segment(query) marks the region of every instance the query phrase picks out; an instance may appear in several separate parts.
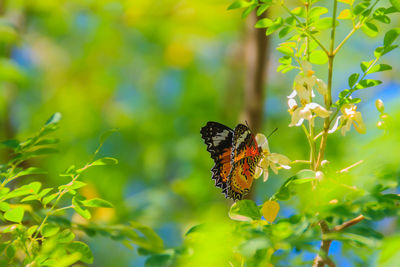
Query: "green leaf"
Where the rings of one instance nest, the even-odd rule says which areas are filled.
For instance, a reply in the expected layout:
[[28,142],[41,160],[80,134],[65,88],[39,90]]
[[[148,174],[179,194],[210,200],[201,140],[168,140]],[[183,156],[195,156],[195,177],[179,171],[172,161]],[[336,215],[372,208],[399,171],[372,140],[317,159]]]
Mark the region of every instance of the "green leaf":
[[90,214],[89,210],[85,209],[80,206],[80,202],[75,198],[77,197],[73,197],[72,200],[73,209],[80,215],[84,218],[86,219],[90,219],[91,218],[91,214]]
[[246,1],[235,1],[226,9],[229,10],[230,10],[242,8],[250,6],[253,3]]
[[392,29],[387,32],[386,33],[384,37],[384,47],[388,47],[388,46],[392,45],[393,42],[397,39],[400,34],[400,28],[394,28],[396,29]]
[[395,235],[385,237],[382,243],[380,253],[379,251],[378,258],[378,266],[382,267],[386,267],[395,266],[397,265],[400,259],[400,235],[398,234],[393,234]]
[[[322,30],[332,28],[333,21],[332,18],[328,17],[329,18],[323,18],[318,20],[315,25],[317,29]],[[335,21],[335,26],[336,28],[339,24],[339,23],[336,19]]]
[[[286,180],[282,186],[279,189],[271,198],[271,200],[274,200],[275,198],[279,200],[288,200],[295,192],[295,188],[292,183],[296,180],[300,179],[304,179],[315,178],[315,172],[311,170],[304,169],[304,170],[299,171],[296,175],[292,176]],[[302,182],[297,183],[301,185]]]
[[361,99],[359,98],[350,98],[348,99],[349,103],[350,103],[354,104],[362,102],[361,101]]
[[283,38],[293,30],[293,29],[294,28],[287,26],[283,28],[279,31],[279,38]]
[[391,68],[393,67],[387,64],[379,64],[374,66],[368,71],[368,75],[369,74],[377,72],[380,72],[389,70],[393,69]]
[[39,196],[35,194],[36,195],[31,195],[26,197],[21,200],[21,202],[31,201],[35,200],[39,200],[40,197]]
[[350,90],[348,89],[346,89],[342,91],[339,93],[339,98],[342,99],[346,97],[350,92]]
[[256,16],[261,16],[271,5],[272,4],[261,4],[256,13],[258,15]]
[[82,204],[83,205],[87,207],[98,207],[109,208],[113,208],[113,205],[109,202],[105,200],[98,198],[92,198],[94,199],[86,200],[85,200],[81,202]]
[[45,127],[51,125],[53,125],[59,123],[59,121],[60,121],[62,117],[61,113],[57,112],[55,113],[49,118],[45,124]]
[[400,12],[400,0],[390,0],[390,2],[395,9]]
[[356,89],[362,89],[370,87],[376,86],[382,83],[382,81],[371,79],[367,79],[360,81],[355,88]]
[[103,133],[100,137],[100,144],[103,144],[113,133],[118,132],[118,129],[111,129]]
[[57,242],[58,241],[60,243],[68,243],[75,239],[75,234],[69,229],[64,229],[58,236]]
[[283,19],[280,17],[278,17],[278,18],[274,20],[274,24],[271,26],[266,30],[266,34],[267,36],[270,35],[279,29],[283,24]]
[[320,50],[313,50],[310,54],[310,62],[314,64],[326,64],[328,61],[328,57],[324,51]]
[[43,189],[39,194],[38,192],[38,197],[41,198],[42,198],[46,195],[52,190],[54,189],[52,188],[47,188]]
[[44,197],[42,201],[43,205],[47,205],[49,203],[58,196],[58,193],[54,193],[46,197]]
[[36,143],[35,142],[35,146],[48,145],[56,144],[59,143],[59,139],[55,138],[45,138],[47,139],[43,139]]
[[36,167],[30,167],[28,168],[24,170],[23,170],[16,175],[16,177],[25,176],[25,175],[40,174],[47,174],[47,171],[41,169]]
[[79,181],[73,181],[71,185],[69,187],[72,189],[78,189],[87,185],[86,183]]
[[305,18],[306,17],[306,13],[305,8],[301,7],[297,7],[292,10],[291,11],[291,12],[293,15]]
[[6,202],[0,202],[0,210],[4,212],[8,211],[10,209],[10,205]]
[[130,229],[126,233],[130,240],[137,245],[147,250],[155,252],[159,252],[163,251],[163,241],[157,234],[154,230],[147,226],[136,222],[131,221],[131,228],[132,228],[140,232],[141,232],[144,237],[140,236],[134,231]]
[[354,7],[353,12],[356,15],[362,14],[360,13],[363,12],[367,7],[368,9],[369,3],[370,2],[363,2],[359,4]]
[[114,158],[108,157],[103,157],[105,158],[101,158],[95,161],[90,164],[92,166],[109,165],[114,165],[118,164],[118,160]]
[[4,200],[21,196],[31,194],[36,194],[39,190],[41,186],[41,183],[39,182],[32,182],[32,183],[20,187],[5,195],[4,195],[2,199]]
[[378,58],[384,55],[397,48],[399,46],[397,45],[390,45],[388,46],[384,46],[386,47],[380,46],[382,47],[377,47],[374,52],[375,57]]
[[386,24],[390,24],[391,20],[390,19],[386,14],[386,8],[377,8],[373,14],[373,18],[381,22]]
[[364,33],[370,37],[376,37],[378,33],[378,27],[374,24],[370,22],[366,22],[361,28]]
[[6,256],[10,259],[14,258],[15,255],[17,250],[16,246],[13,243],[9,245],[6,251]]
[[148,258],[145,263],[145,267],[151,267],[168,266],[173,266],[173,259],[172,255],[168,254],[156,254],[158,255],[153,255]]
[[6,220],[18,223],[21,223],[22,220],[24,215],[24,208],[20,207],[16,207],[16,208],[9,209],[8,211],[4,213],[4,217]]
[[0,60],[0,80],[5,81],[12,82],[17,84],[21,84],[25,83],[26,79],[26,75],[22,68],[12,60],[4,57]]
[[311,9],[309,12],[309,17],[310,19],[317,18],[322,15],[326,13],[328,13],[328,9],[324,7],[317,6],[312,8]]
[[60,229],[60,227],[58,225],[54,224],[45,224],[42,229],[41,232],[42,236],[45,237],[49,237],[54,235],[57,234]]
[[294,54],[294,50],[290,47],[284,46],[280,46],[276,48],[276,50],[288,56],[293,56]]
[[8,46],[10,46],[15,45],[20,38],[20,37],[15,27],[14,27],[5,21],[1,21],[0,26],[0,42]]
[[18,140],[12,139],[11,140],[7,140],[0,142],[0,144],[1,144],[6,147],[11,148],[15,150],[17,148],[18,148],[20,142]]
[[241,18],[242,16],[242,19],[244,19],[258,6],[256,5],[252,5],[248,7],[242,12]]
[[292,58],[289,56],[285,56],[281,57],[278,61],[279,61],[279,63],[286,65],[290,65],[292,62]]
[[374,61],[364,62],[366,61],[360,63],[360,67],[363,72],[367,72],[366,71],[372,63]]
[[240,200],[233,204],[230,209],[229,213],[229,217],[234,220],[243,221],[261,220],[261,214],[259,209],[254,201],[250,200]]
[[81,254],[82,255],[80,259],[83,262],[88,264],[92,264],[93,262],[93,255],[90,249],[87,244],[84,243],[79,241],[74,241],[67,245],[67,248],[66,248],[69,253],[75,253],[77,252]]
[[271,19],[265,18],[258,20],[256,24],[255,25],[256,28],[266,28],[272,26],[274,23]]
[[34,225],[30,227],[29,227],[27,231],[27,233],[29,237],[33,235],[36,231],[38,229],[38,225]]
[[72,165],[68,167],[64,172],[59,175],[62,176],[68,176],[73,177],[77,172],[76,173],[76,169],[75,165]]
[[350,75],[348,79],[348,82],[349,88],[353,88],[353,87],[356,83],[357,82],[360,75],[359,73],[354,73]]

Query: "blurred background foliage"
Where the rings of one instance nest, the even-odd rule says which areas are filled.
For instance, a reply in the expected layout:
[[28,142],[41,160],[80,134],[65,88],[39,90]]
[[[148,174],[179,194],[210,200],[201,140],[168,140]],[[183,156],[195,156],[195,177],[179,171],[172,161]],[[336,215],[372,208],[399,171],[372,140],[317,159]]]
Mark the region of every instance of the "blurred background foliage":
[[[83,165],[96,148],[99,136],[106,130],[114,128],[120,130],[105,143],[102,153],[118,158],[120,165],[109,168],[89,170],[82,179],[90,185],[81,193],[88,197],[101,197],[115,204],[116,209],[97,209],[91,221],[123,223],[134,220],[154,228],[164,241],[166,247],[181,247],[186,231],[196,224],[209,223],[210,240],[202,240],[197,256],[189,260],[208,266],[222,266],[231,250],[226,244],[226,234],[233,229],[227,213],[231,204],[213,185],[209,172],[213,164],[200,137],[199,130],[208,121],[218,121],[234,128],[243,109],[244,60],[244,42],[245,28],[238,12],[227,11],[230,0],[175,1],[167,0],[55,0],[2,0],[0,6],[1,17],[0,24],[0,105],[1,139],[25,138],[38,129],[45,119],[57,111],[63,114],[61,129],[56,134],[60,141],[59,154],[34,162],[51,171],[40,179],[49,186],[62,184],[65,178],[57,175],[71,164]],[[393,71],[376,74],[385,82],[371,90],[358,92],[365,100],[359,105],[367,126],[367,133],[364,137],[351,130],[344,139],[339,133],[330,136],[327,154],[333,170],[343,169],[361,159],[365,161],[348,180],[348,184],[367,188],[390,183],[396,188],[399,182],[399,160],[400,142],[399,75],[400,63],[397,51],[382,60],[393,66]],[[274,48],[279,41],[273,37],[268,66],[268,75],[262,132],[267,135],[275,128],[279,129],[270,139],[270,150],[287,155],[290,159],[302,159],[308,156],[307,142],[300,128],[288,128],[287,96],[291,91],[294,73],[285,76],[276,72],[279,56]],[[358,62],[372,58],[372,51],[381,44],[382,34],[373,40],[358,32],[336,60],[333,87],[336,93],[346,88],[348,74],[359,70]],[[142,266],[146,258],[116,242],[96,236],[89,242],[94,254],[94,266]],[[293,169],[271,176],[267,182],[256,180],[254,198],[259,205],[277,190],[287,178],[297,171]],[[340,266],[361,266],[350,259],[365,260],[372,255],[371,265],[378,257],[376,253],[356,254],[336,241],[332,249],[333,258],[340,259]],[[387,134],[375,127],[379,115],[374,106],[375,98],[381,98],[385,104],[385,111],[392,116],[392,129]],[[393,215],[373,223],[376,230],[386,235],[399,231],[398,218]],[[278,218],[284,219],[303,209],[293,200],[283,204]],[[327,81],[324,67],[315,66],[317,75]],[[339,28],[338,39],[346,35],[347,29]],[[269,15],[276,16],[282,10],[272,9]],[[393,23],[399,23],[399,17],[392,17]],[[395,243],[395,236],[384,242]],[[316,199],[310,196],[309,201],[315,203]],[[322,5],[330,5],[325,0]]]

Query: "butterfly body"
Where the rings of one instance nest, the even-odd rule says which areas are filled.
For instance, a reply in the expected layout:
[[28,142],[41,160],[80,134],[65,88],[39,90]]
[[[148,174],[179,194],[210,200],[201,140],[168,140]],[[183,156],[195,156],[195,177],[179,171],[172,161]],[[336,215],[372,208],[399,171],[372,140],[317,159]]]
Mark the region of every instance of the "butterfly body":
[[233,129],[216,122],[208,122],[200,131],[210,153],[215,163],[214,167],[211,169],[212,173],[212,178],[216,181],[216,186],[221,188],[226,197],[235,200],[242,199],[249,191],[252,184],[256,166],[261,158],[262,152],[261,147],[258,146],[254,136],[246,125],[239,124]]

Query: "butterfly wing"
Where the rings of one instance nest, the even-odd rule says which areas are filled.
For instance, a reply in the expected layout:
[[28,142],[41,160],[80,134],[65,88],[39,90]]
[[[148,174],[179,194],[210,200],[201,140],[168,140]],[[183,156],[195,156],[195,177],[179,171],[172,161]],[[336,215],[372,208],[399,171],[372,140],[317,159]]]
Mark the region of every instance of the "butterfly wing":
[[227,188],[228,196],[234,200],[240,200],[248,193],[251,187],[256,167],[261,157],[261,150],[258,146],[254,136],[248,127],[242,124],[238,124],[234,130],[232,149],[232,160],[231,164],[232,166],[231,171],[228,176]]
[[228,176],[231,170],[232,157],[232,146],[234,131],[230,128],[222,124],[215,122],[208,122],[201,130],[200,132],[204,141],[207,146],[207,151],[211,153],[211,158],[213,159],[215,164],[213,168],[211,169],[212,173],[212,177],[215,181],[216,186],[222,189],[222,194],[223,192],[227,198],[227,184]]

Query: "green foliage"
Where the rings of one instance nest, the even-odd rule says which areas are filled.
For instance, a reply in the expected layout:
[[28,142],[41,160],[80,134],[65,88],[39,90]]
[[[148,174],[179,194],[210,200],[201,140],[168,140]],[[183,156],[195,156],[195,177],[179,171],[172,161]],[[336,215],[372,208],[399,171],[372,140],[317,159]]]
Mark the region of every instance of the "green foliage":
[[[77,169],[72,165],[60,176],[70,178],[69,182],[56,188],[42,188],[42,183],[37,180],[24,185],[24,177],[29,176],[39,180],[38,175],[46,174],[46,171],[36,167],[29,167],[28,160],[53,153],[57,150],[52,146],[58,142],[47,136],[58,129],[61,115],[56,112],[34,136],[23,141],[12,140],[2,141],[3,145],[11,150],[9,163],[1,165],[0,206],[0,218],[5,224],[1,231],[3,238],[1,245],[3,253],[0,258],[9,266],[33,264],[37,266],[55,265],[60,266],[69,266],[79,261],[89,264],[93,263],[93,255],[90,248],[86,243],[77,240],[77,230],[82,230],[91,236],[97,233],[121,240],[128,245],[132,243],[145,250],[160,252],[163,248],[163,242],[154,231],[148,227],[132,222],[130,226],[120,225],[99,226],[89,223],[77,223],[64,211],[72,209],[86,220],[91,220],[91,208],[114,208],[111,203],[100,198],[87,199],[80,194],[78,189],[84,188],[87,184],[78,180],[85,171],[93,166],[114,165],[118,163],[116,159],[109,157],[94,159],[81,168]],[[94,155],[96,155],[112,131],[101,136],[101,142]],[[140,232],[144,237],[138,235],[136,231]],[[57,223],[60,219],[64,223]],[[18,251],[19,256],[15,257]]]
[[[228,214],[234,228],[223,232],[228,248],[232,253],[223,254],[231,266],[276,266],[285,265],[296,266],[312,264],[293,257],[290,251],[310,252],[320,256],[314,260],[323,266],[331,261],[329,257],[329,247],[332,240],[340,241],[354,251],[366,251],[383,247],[379,257],[379,263],[383,266],[389,266],[399,259],[394,240],[384,238],[382,234],[375,231],[370,221],[377,221],[389,216],[398,216],[398,194],[386,193],[398,187],[397,178],[392,176],[387,180],[369,176],[368,169],[353,174],[351,169],[359,165],[364,166],[361,160],[345,168],[338,169],[337,164],[325,160],[325,150],[328,136],[341,128],[342,136],[353,126],[360,134],[365,133],[366,127],[356,105],[362,98],[352,98],[353,92],[368,90],[383,83],[372,74],[392,70],[392,66],[386,63],[378,63],[384,55],[397,48],[396,40],[400,33],[397,28],[391,28],[384,34],[383,45],[374,50],[374,58],[360,63],[360,72],[351,74],[348,78],[348,88],[333,91],[333,60],[354,33],[360,30],[368,37],[379,37],[381,23],[390,25],[392,20],[389,15],[397,12],[395,2],[391,1],[392,7],[377,6],[378,2],[341,0],[346,5],[338,5],[337,0],[333,1],[333,11],[323,6],[315,6],[319,1],[303,1],[302,5],[291,9],[282,1],[254,1],[235,1],[228,9],[244,8],[242,16],[246,16],[255,9],[258,17],[272,6],[284,10],[288,16],[263,17],[256,22],[255,28],[265,29],[266,36],[276,32],[285,41],[277,45],[276,50],[282,54],[277,71],[284,73],[293,70],[300,70],[294,81],[293,93],[288,96],[289,111],[293,122],[288,126],[302,126],[309,144],[310,160],[295,160],[290,165],[297,170],[280,185],[262,205],[258,205],[252,200],[241,200],[232,205]],[[191,263],[190,258],[203,251],[207,237],[214,234],[213,227],[205,224],[192,227],[187,233],[185,250],[175,250],[168,254],[158,254],[149,259],[148,265],[176,262]],[[337,20],[350,20],[352,25],[350,32],[340,41],[335,43],[336,31],[345,26]],[[274,221],[279,206],[278,201],[295,210],[296,214]],[[310,63],[328,67],[328,84],[324,83],[312,69]],[[389,116],[384,111],[383,101],[376,103],[380,116],[382,129]],[[270,162],[271,154],[269,150],[263,154],[264,165],[276,164],[277,160]],[[318,239],[322,242],[320,251],[310,243]],[[318,104],[314,91],[318,91],[324,103]],[[332,93],[338,91],[338,99],[335,103]],[[323,39],[330,35],[329,44]],[[295,167],[297,163],[308,166]],[[300,98],[299,102],[295,102],[295,97]],[[223,231],[216,227],[215,232]],[[262,170],[268,171],[268,166]],[[194,251],[192,256],[188,251]],[[381,245],[388,245],[390,249]]]

